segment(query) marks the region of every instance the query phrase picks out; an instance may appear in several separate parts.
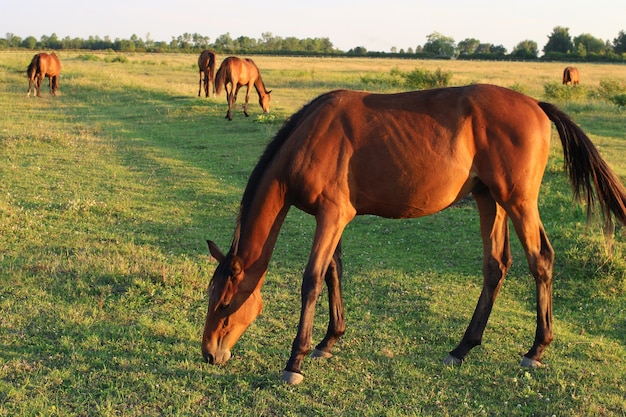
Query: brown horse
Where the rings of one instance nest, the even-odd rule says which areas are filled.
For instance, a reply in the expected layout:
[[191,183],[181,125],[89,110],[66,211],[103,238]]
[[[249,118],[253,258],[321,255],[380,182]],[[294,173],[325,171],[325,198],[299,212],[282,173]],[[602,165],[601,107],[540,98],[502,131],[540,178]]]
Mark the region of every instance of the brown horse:
[[579,83],[579,72],[577,68],[569,66],[564,69],[563,74],[563,82],[562,80],[563,85],[567,85],[569,84],[574,85],[578,85]]
[[[236,57],[228,57],[222,63],[217,72],[215,82],[216,93],[219,95],[224,87],[227,95],[228,109],[226,116],[227,120],[232,120],[232,109],[236,101],[238,92],[242,86],[246,86],[246,92],[244,110],[245,117],[249,116],[247,111],[248,107],[249,95],[251,87],[253,84],[259,96],[259,103],[265,113],[269,113],[270,92],[266,88],[262,80],[261,75],[256,65],[252,60],[247,58],[243,59]],[[230,92],[227,85],[230,84]]]
[[198,97],[201,97],[202,84],[204,80],[204,87],[205,97],[209,97],[210,91],[210,85],[213,84],[213,95],[215,95],[215,90],[214,77],[216,61],[216,53],[210,50],[204,50],[200,55],[198,59],[199,75],[200,76],[199,85]]
[[41,84],[44,78],[48,76],[51,95],[55,95],[58,89],[61,66],[60,62],[56,54],[39,53],[34,55],[27,69],[27,74],[29,81],[29,86],[27,92],[27,97],[29,97],[32,88],[34,94],[40,97],[40,90]]
[[583,131],[569,117],[554,106],[504,88],[486,84],[385,95],[340,90],[320,96],[291,117],[268,146],[251,174],[243,196],[231,249],[224,255],[213,242],[209,242],[210,254],[220,262],[210,282],[208,309],[202,342],[203,358],[215,365],[229,360],[231,348],[262,309],[261,288],[279,231],[291,205],[315,216],[316,230],[301,289],[302,307],[298,329],[282,380],[295,385],[302,380],[301,363],[310,350],[315,305],[325,280],[329,290],[330,318],[326,336],[313,352],[313,356],[330,356],[333,344],[346,331],[340,281],[342,270],[340,244],[344,228],[357,215],[371,214],[389,218],[414,218],[428,215],[447,208],[471,192],[478,207],[483,248],[483,288],[470,323],[458,346],[449,353],[444,362],[458,366],[473,347],[480,344],[493,305],[511,264],[508,222],[510,218],[523,248],[536,285],[537,317],[534,342],[520,364],[527,367],[540,367],[544,351],[553,339],[552,310],[552,281],[554,254],[538,213],[538,195],[550,148],[551,121],[555,123],[563,147],[565,163],[575,195],[583,195],[589,209],[598,202],[609,230],[614,218],[626,225],[626,190]]

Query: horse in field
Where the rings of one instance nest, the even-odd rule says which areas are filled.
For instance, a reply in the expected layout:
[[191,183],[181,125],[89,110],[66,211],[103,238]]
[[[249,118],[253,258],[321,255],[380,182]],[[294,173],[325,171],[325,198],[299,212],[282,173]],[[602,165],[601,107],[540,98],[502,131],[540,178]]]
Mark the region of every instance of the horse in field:
[[44,78],[48,76],[49,82],[50,93],[55,96],[59,86],[59,79],[61,67],[60,61],[55,53],[48,54],[46,53],[39,53],[34,55],[27,69],[27,75],[29,80],[29,84],[27,92],[27,97],[29,97],[32,89],[33,93],[40,97],[40,90],[41,84]]
[[579,72],[577,68],[569,66],[564,69],[563,74],[563,78],[562,82],[564,86],[569,84],[574,85],[578,85],[579,83]]
[[228,109],[226,116],[227,120],[232,120],[232,109],[236,101],[238,92],[242,86],[246,86],[246,92],[244,110],[245,117],[248,117],[248,106],[250,89],[253,84],[259,96],[259,104],[265,113],[269,113],[270,92],[266,88],[264,84],[259,70],[255,63],[249,58],[228,57],[222,63],[216,74],[215,83],[216,92],[219,96],[223,87],[225,88],[227,97]]
[[310,255],[304,271],[301,289],[302,305],[297,333],[282,378],[290,384],[302,382],[301,364],[311,350],[314,310],[324,281],[328,288],[330,318],[325,336],[312,352],[315,357],[331,357],[333,345],[346,330],[341,283],[342,270],[341,241],[345,226],[357,215],[375,215],[387,218],[417,218],[444,210],[471,192],[478,208],[483,249],[483,286],[473,316],[459,344],[445,357],[444,364],[460,365],[472,348],[480,344],[493,306],[511,263],[509,218],[522,245],[536,288],[536,329],[533,343],[521,361],[522,367],[541,367],[543,353],[553,339],[552,291],[554,252],[541,220],[538,207],[540,187],[550,151],[551,121],[555,124],[563,148],[565,164],[575,197],[586,200],[588,213],[598,204],[608,231],[615,220],[626,226],[626,190],[586,134],[564,113],[555,106],[507,89],[486,84],[391,94],[376,94],[342,90],[321,95],[292,116],[270,142],[251,174],[242,198],[231,247],[225,254],[214,242],[208,241],[210,254],[219,262],[210,281],[208,307],[201,347],[205,360],[216,365],[230,360],[232,347],[262,309],[261,289],[281,226],[292,205],[315,217],[316,225]]
[[200,76],[199,83],[198,97],[202,96],[201,95],[202,85],[204,81],[204,87],[205,97],[209,97],[210,93],[210,85],[213,84],[213,95],[215,95],[214,75],[215,71],[216,59],[216,53],[210,50],[204,50],[200,55],[198,59],[199,75]]

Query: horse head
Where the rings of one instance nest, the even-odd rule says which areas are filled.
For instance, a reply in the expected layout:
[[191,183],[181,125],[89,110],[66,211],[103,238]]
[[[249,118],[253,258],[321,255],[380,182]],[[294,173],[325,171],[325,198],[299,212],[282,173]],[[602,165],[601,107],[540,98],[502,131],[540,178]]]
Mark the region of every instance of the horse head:
[[271,98],[270,93],[271,95],[272,90],[268,91],[264,91],[266,92],[263,94],[259,94],[259,103],[265,113],[269,113],[270,108],[269,107],[270,100]]
[[221,364],[227,362],[231,356],[231,349],[251,323],[256,319],[262,309],[261,287],[260,282],[252,288],[248,287],[245,277],[245,272],[240,259],[231,252],[225,256],[213,242],[207,241],[210,253],[219,263],[210,282],[209,291],[209,302],[202,342],[202,351],[204,359],[211,364]]

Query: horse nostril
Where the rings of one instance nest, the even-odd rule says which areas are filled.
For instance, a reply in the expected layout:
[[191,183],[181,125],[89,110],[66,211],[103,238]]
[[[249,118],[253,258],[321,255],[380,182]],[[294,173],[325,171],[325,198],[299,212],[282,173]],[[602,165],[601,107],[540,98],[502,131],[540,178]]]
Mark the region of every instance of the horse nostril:
[[204,356],[205,361],[212,365],[214,364],[215,360],[213,355],[209,353],[206,353],[202,356]]

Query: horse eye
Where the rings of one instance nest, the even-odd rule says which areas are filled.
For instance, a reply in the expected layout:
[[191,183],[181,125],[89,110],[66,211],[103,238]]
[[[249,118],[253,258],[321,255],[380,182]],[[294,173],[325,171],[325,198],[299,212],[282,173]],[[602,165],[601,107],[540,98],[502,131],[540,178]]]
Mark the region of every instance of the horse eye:
[[227,309],[230,305],[229,303],[222,303],[218,308],[219,310],[223,310],[222,311]]

